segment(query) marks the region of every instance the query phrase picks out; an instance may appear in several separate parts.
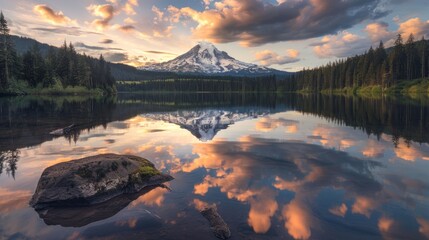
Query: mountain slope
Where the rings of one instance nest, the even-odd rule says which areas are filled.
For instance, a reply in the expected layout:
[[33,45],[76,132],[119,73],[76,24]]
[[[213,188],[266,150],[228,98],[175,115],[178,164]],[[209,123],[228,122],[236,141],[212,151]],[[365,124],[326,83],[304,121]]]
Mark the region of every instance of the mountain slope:
[[167,62],[152,65],[140,68],[146,70],[162,72],[191,73],[199,74],[242,75],[246,75],[250,74],[257,75],[282,74],[288,74],[285,72],[261,66],[255,64],[247,63],[237,60],[230,56],[226,52],[218,50],[213,44],[206,42],[200,42],[200,43],[184,54],[179,56],[176,58]]

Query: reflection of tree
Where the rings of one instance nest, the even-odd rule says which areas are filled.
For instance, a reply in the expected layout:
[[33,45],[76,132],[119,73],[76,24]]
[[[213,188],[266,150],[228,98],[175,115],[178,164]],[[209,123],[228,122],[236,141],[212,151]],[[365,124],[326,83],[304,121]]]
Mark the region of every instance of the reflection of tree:
[[17,163],[19,159],[20,150],[10,150],[8,151],[6,151],[0,152],[0,176],[3,172],[4,169],[8,175],[11,175],[14,179],[15,177],[15,173],[17,169]]
[[429,135],[425,133],[429,132],[429,123],[428,119],[429,115],[429,103],[426,98],[419,101],[413,101],[409,99],[383,98],[377,99],[332,95],[300,95],[286,96],[284,102],[297,111],[314,114],[329,121],[332,121],[338,124],[343,124],[360,129],[370,135],[372,134],[380,138],[383,133],[395,136],[391,139],[396,148],[400,139],[422,143],[423,142],[429,142]]

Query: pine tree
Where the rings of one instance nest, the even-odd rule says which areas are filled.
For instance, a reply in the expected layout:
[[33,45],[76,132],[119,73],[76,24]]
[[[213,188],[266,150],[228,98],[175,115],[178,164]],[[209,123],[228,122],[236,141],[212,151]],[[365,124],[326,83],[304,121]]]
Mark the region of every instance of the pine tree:
[[0,71],[0,90],[3,89],[3,90],[7,88],[8,83],[10,79],[10,75],[11,55],[12,50],[13,52],[13,47],[10,38],[8,24],[3,14],[3,12],[0,12],[0,66],[1,64]]

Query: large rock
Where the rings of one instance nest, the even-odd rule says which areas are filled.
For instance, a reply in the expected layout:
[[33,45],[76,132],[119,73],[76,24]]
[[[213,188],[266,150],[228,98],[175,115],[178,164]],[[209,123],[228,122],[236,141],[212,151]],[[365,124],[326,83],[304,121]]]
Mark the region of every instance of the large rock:
[[163,174],[158,171],[151,162],[143,158],[135,156],[126,155],[104,154],[57,164],[44,170],[40,179],[36,190],[29,204],[37,209],[46,207],[65,206],[82,206],[105,202],[106,201],[124,193],[136,193],[146,187],[160,184],[174,179],[169,175]]

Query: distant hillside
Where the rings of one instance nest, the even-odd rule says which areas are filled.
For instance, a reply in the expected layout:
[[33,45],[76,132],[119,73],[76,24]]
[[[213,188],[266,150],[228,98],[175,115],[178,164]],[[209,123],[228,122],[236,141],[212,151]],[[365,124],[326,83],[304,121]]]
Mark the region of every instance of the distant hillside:
[[[167,78],[177,76],[172,73],[159,73],[155,72],[138,70],[137,68],[128,65],[116,63],[110,63],[111,67],[111,71],[114,78],[120,80],[128,80],[132,81],[153,79],[158,78]],[[11,39],[15,46],[16,50],[19,55],[22,55],[29,50],[36,44],[39,48],[42,55],[46,55],[50,48],[58,49],[58,47],[52,46],[38,41],[30,38],[17,36],[11,36]]]
[[14,43],[15,47],[16,50],[19,55],[22,55],[29,50],[35,45],[33,44],[37,44],[42,54],[45,55],[47,54],[50,48],[57,48],[47,44],[41,43],[33,39],[24,37],[16,36],[12,35],[11,38],[12,42]]

